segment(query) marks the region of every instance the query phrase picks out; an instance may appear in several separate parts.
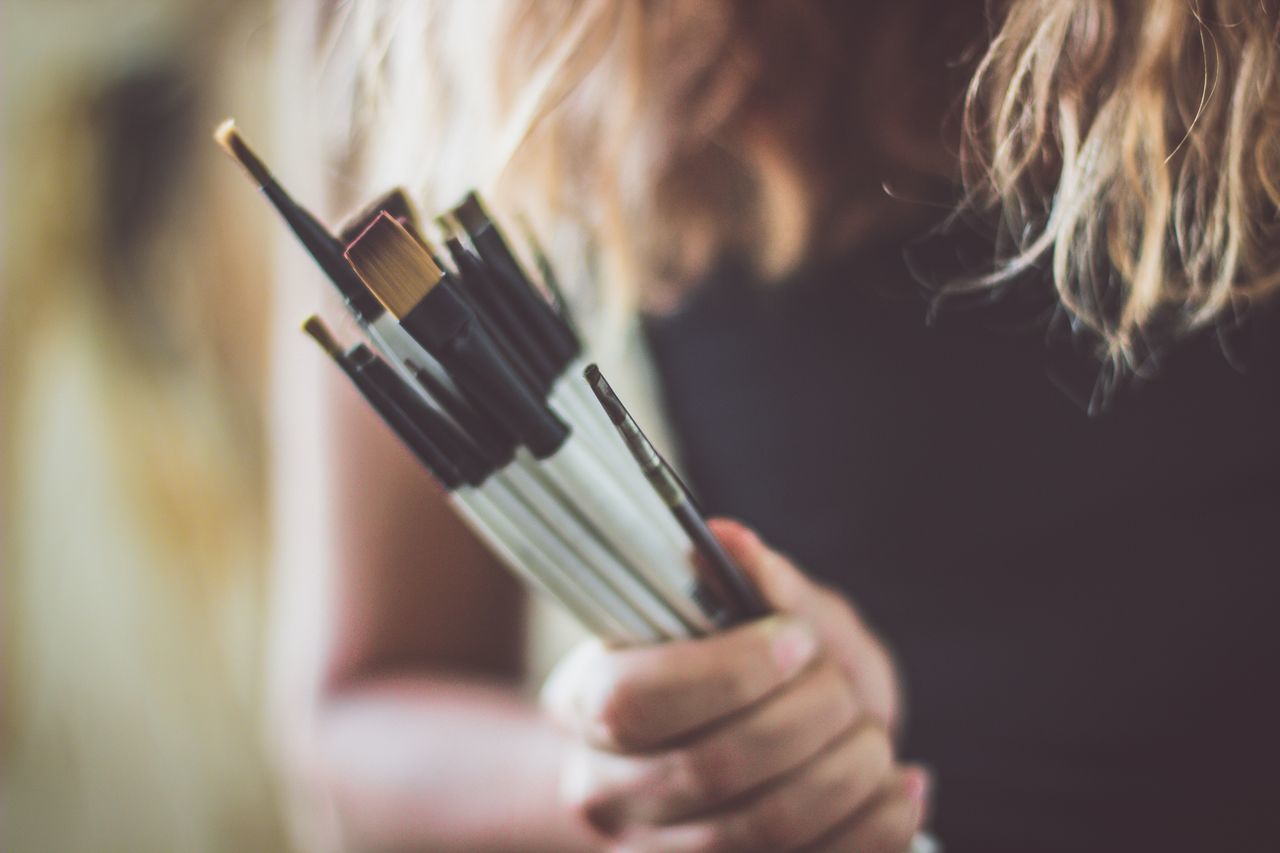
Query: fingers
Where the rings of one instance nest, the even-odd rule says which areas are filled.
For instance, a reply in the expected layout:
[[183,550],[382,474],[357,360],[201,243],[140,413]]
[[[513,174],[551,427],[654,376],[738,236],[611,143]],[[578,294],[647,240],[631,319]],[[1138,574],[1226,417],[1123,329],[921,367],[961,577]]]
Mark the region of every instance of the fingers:
[[822,840],[808,849],[814,853],[905,853],[910,850],[914,837],[923,823],[928,783],[927,773],[918,768],[909,768],[895,774],[882,791],[861,811],[848,819]]
[[810,580],[783,555],[771,549],[750,529],[732,520],[712,519],[708,523],[731,557],[752,577],[769,603],[779,611],[798,615],[813,625],[826,651],[834,656],[846,669],[868,714],[893,729],[898,715],[899,694],[891,660],[883,646],[857,615],[845,598]]
[[[622,840],[621,849],[677,851],[763,850],[793,849],[817,841],[868,804],[892,773],[892,752],[887,733],[879,726],[867,725],[855,728],[794,773],[755,796],[751,796],[723,812],[673,826],[643,827]],[[895,829],[903,819],[895,812],[887,816]]]
[[818,652],[817,634],[805,623],[792,618],[772,617],[715,636],[648,647],[608,651],[597,643],[588,643],[576,650],[553,674],[544,692],[544,702],[555,719],[572,733],[601,748],[628,752],[648,750],[736,713],[767,696],[798,675]]
[[708,521],[708,525],[727,552],[757,585],[765,598],[778,612],[803,613],[811,611],[819,589],[784,556],[767,547],[755,532],[738,522],[723,518],[713,518]]
[[854,726],[859,713],[845,674],[832,663],[814,667],[773,696],[720,727],[684,745],[653,755],[625,756],[583,749],[565,772],[562,792],[581,817],[608,837],[616,836],[628,825],[670,823],[710,811],[807,763]]

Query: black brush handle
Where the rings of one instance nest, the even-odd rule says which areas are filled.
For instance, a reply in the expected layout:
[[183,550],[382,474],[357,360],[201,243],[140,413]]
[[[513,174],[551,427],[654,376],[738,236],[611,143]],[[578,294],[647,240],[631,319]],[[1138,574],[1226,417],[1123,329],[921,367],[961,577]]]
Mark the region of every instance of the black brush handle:
[[425,402],[387,362],[369,352],[369,357],[362,362],[353,358],[357,370],[361,372],[390,399],[399,410],[450,460],[466,483],[473,486],[480,486],[495,469],[469,438],[465,435],[440,412]]
[[495,342],[482,329],[475,315],[457,295],[444,288],[437,287],[428,292],[419,303],[400,320],[402,327],[440,361],[457,384],[491,415],[502,421],[537,458],[544,459],[554,454],[569,437],[569,429],[526,385],[502,356]]
[[518,308],[505,298],[483,261],[453,237],[446,241],[446,246],[457,269],[465,292],[471,295],[482,316],[487,317],[520,358],[533,376],[538,393],[545,397],[559,372],[552,358],[528,324],[522,321]]
[[[446,490],[453,491],[464,483],[465,479],[458,467],[444,450],[431,440],[379,385],[367,375],[364,369],[349,356],[338,362],[364,398],[385,423]],[[377,359],[366,347],[362,353],[358,346],[352,353],[357,360],[370,356]]]
[[491,222],[482,228],[467,232],[478,253],[493,273],[493,278],[505,298],[517,305],[551,360],[557,376],[581,353],[581,344],[571,329],[540,294],[524,273],[501,234]]

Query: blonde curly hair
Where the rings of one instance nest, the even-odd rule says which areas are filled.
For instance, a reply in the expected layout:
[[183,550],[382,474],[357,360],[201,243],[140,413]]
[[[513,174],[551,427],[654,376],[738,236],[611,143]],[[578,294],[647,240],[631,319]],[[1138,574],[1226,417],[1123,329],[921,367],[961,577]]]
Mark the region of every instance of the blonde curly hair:
[[420,4],[372,0],[347,6],[330,28],[328,71],[358,82],[345,111],[335,111],[344,165],[362,156],[370,189],[411,177],[430,209],[454,202],[467,184],[478,183],[506,208],[525,211],[558,262],[581,279],[605,278],[615,294],[663,304],[697,279],[726,250],[743,255],[768,279],[918,218],[921,209],[891,196],[922,196],[960,169],[964,209],[995,224],[994,253],[987,271],[950,284],[953,292],[984,291],[1033,270],[1046,270],[1061,306],[1115,368],[1138,370],[1156,338],[1169,339],[1225,318],[1280,287],[1280,21],[1274,0],[1028,0],[884,3],[837,0],[583,0]]

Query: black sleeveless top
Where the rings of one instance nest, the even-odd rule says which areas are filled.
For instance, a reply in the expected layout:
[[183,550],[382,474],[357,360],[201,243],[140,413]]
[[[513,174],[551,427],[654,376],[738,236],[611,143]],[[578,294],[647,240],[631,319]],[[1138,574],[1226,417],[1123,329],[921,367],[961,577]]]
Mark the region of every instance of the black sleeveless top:
[[1231,362],[1212,332],[1188,341],[1162,359],[1158,375],[1122,390],[1104,414],[1090,418],[1056,374],[1042,331],[994,330],[976,313],[930,325],[897,246],[802,274],[781,288],[758,287],[727,267],[671,315],[647,321],[648,337],[686,470],[707,511],[742,519],[819,579],[846,592],[895,653],[908,699],[902,755],[931,767],[937,780],[934,827],[947,853],[1280,850],[1280,411],[1280,322],[1257,318]]

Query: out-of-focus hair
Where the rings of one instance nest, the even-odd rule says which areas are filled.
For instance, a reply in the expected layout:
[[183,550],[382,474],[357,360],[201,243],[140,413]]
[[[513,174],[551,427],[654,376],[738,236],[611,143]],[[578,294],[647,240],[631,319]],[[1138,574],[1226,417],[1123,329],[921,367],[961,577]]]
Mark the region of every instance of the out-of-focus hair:
[[966,104],[963,166],[973,205],[998,219],[997,259],[991,274],[966,283],[978,287],[1002,283],[1047,260],[1061,304],[1103,344],[1105,353],[1119,368],[1140,368],[1144,355],[1168,339],[1226,316],[1280,286],[1280,19],[1274,0],[1016,0],[1004,4],[1004,19],[969,87]]
[[962,166],[965,210],[989,217],[998,234],[988,273],[953,283],[960,291],[995,287],[1033,268],[1048,268],[1062,305],[1121,367],[1138,367],[1146,332],[1185,333],[1276,289],[1280,156],[1277,16],[1274,0],[1006,0],[994,4],[823,0],[581,0],[561,3],[476,0],[466,3],[357,2],[332,29],[329,67],[352,93],[349,111],[338,111],[344,166],[362,156],[375,185],[414,178],[428,208],[450,203],[471,182],[529,215],[561,265],[608,280],[615,295],[631,290],[659,302],[696,280],[725,251],[745,256],[767,279],[919,216],[920,207],[891,200],[886,185],[917,196]]

